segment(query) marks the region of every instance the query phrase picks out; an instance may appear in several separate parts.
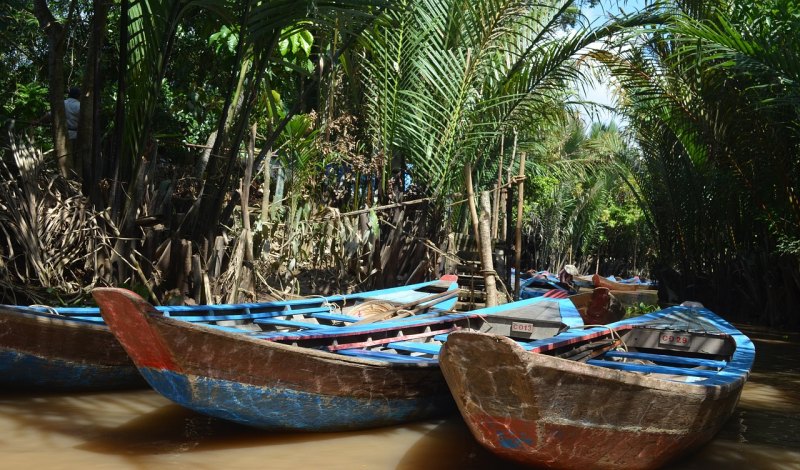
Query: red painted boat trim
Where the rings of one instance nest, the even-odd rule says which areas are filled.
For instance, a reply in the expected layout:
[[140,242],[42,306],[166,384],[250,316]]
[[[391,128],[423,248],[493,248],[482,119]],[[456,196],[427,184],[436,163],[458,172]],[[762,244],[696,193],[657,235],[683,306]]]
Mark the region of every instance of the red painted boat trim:
[[449,328],[416,334],[399,336],[364,342],[339,344],[335,345],[327,346],[327,350],[331,351],[335,351],[343,349],[353,349],[374,346],[413,339],[431,337],[440,334],[448,334],[459,329],[457,326]]
[[[158,369],[165,369],[180,372],[180,368],[176,363],[160,336],[154,333],[145,316],[131,313],[127,304],[129,302],[140,304],[141,311],[149,311],[161,315],[157,310],[137,296],[129,295],[131,293],[125,289],[109,288],[99,288],[92,291],[94,297],[102,307],[101,312],[105,321],[114,331],[118,338],[138,367],[148,367]],[[126,298],[121,300],[117,295],[108,295],[112,293],[116,293]]]

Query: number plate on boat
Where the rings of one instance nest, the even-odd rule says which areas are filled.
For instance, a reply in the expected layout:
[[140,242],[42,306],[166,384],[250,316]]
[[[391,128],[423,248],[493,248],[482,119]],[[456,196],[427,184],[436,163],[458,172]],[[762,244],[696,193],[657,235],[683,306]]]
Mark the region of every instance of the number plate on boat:
[[659,344],[664,345],[668,345],[682,347],[690,347],[691,343],[691,335],[683,333],[681,333],[666,331],[667,332],[662,332],[659,338]]
[[534,325],[529,323],[513,322],[511,324],[511,332],[534,333]]

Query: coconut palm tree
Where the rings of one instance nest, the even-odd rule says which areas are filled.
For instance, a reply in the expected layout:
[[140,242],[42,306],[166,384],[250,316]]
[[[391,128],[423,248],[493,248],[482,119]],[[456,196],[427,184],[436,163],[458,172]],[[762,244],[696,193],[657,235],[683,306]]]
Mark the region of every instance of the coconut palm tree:
[[664,267],[663,276],[679,297],[691,296],[750,316],[755,312],[763,320],[775,323],[800,321],[784,312],[796,311],[800,296],[799,256],[800,210],[796,190],[800,181],[799,161],[800,149],[800,76],[797,61],[798,34],[797,7],[791,2],[775,1],[757,5],[741,1],[717,1],[700,8],[696,2],[675,2],[668,6],[674,16],[663,26],[635,39],[632,46],[595,55],[611,69],[623,89],[622,101],[643,154],[633,170],[657,230],[660,261]]

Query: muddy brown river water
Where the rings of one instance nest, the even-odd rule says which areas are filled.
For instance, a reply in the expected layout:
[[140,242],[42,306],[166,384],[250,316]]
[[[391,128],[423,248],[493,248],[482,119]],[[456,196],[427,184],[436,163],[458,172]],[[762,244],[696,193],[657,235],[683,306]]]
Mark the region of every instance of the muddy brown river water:
[[[25,394],[0,392],[0,469],[149,469],[153,468],[230,469],[513,469],[520,468],[492,456],[475,442],[459,416],[361,432],[319,434],[269,433],[202,416],[173,404],[150,390],[124,392],[62,395]],[[757,352],[756,364],[734,415],[715,439],[698,452],[668,467],[672,469],[737,469],[800,470],[800,334],[740,326],[755,341]]]

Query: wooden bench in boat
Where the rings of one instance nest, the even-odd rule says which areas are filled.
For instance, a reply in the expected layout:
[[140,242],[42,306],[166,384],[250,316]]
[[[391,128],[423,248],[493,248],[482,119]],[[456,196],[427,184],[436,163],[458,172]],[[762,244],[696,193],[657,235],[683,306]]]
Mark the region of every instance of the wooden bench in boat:
[[280,311],[283,315],[312,315],[319,313],[331,313],[332,311],[330,307],[317,307],[305,308],[293,309],[290,307]]
[[728,364],[724,361],[698,358],[648,353],[640,352],[618,351],[608,351],[601,357],[608,358],[615,358],[638,359],[661,363],[688,366],[702,366],[720,369]]
[[385,346],[392,349],[402,350],[410,352],[416,352],[434,355],[438,355],[441,348],[441,344],[435,344],[407,341],[402,341],[396,342],[389,343]]
[[263,319],[258,319],[254,320],[254,323],[259,324],[278,326],[292,327],[308,329],[323,329],[338,328],[334,326],[294,320],[288,320],[273,318],[265,318]]
[[236,320],[251,320],[291,315],[292,311],[285,311],[281,310],[275,311],[254,313],[250,313],[248,309],[243,309],[245,313],[238,314],[218,315],[198,315],[194,316],[186,315],[164,315],[177,320],[192,322],[210,322]]
[[647,365],[610,361],[598,359],[589,359],[586,364],[620,370],[634,372],[664,374],[686,376],[692,376],[706,378],[715,378],[720,376],[718,371],[705,370],[656,365]]
[[105,322],[104,321],[101,316],[65,316],[66,319],[84,321],[88,322],[101,324]]
[[[533,346],[529,347],[532,341],[519,340],[512,338],[511,339],[526,349],[531,349],[532,347]],[[434,340],[439,341],[443,343],[447,341],[449,334],[438,334],[433,337]],[[538,341],[540,340],[535,340]]]
[[347,356],[371,359],[384,360],[392,362],[412,363],[429,362],[438,362],[434,359],[425,357],[411,356],[407,355],[390,353],[379,351],[375,351],[363,349],[343,349],[336,352]]
[[[328,313],[327,311],[323,312],[313,313],[308,316],[310,316],[319,319],[349,323],[355,322],[359,320],[359,318],[341,314]],[[297,313],[296,311],[291,313]]]
[[202,326],[218,330],[225,331],[233,333],[241,334],[253,337],[263,338],[267,338],[271,335],[276,335],[281,336],[285,334],[285,332],[267,332],[256,330],[250,330],[243,328],[238,328],[234,326],[228,326],[220,325],[209,323],[201,323]]

